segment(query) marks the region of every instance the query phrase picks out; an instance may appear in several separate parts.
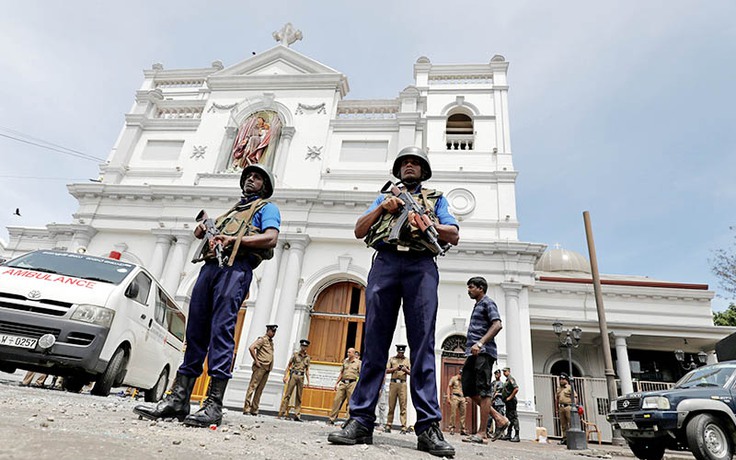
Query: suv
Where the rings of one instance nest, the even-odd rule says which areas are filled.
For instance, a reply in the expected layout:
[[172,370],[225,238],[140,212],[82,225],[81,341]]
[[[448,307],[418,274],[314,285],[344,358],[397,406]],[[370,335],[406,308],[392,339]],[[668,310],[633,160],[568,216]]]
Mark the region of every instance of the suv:
[[613,401],[608,419],[614,428],[619,428],[636,458],[648,460],[661,460],[666,448],[676,450],[690,450],[697,460],[731,460],[736,439],[736,361],[728,361],[695,369],[684,376],[674,387],[669,390],[628,394]]

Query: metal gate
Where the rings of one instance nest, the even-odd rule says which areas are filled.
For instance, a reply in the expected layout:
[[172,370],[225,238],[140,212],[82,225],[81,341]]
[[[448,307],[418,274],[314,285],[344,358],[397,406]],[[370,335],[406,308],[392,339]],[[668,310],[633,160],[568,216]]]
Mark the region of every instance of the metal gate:
[[[608,397],[606,378],[591,378],[575,377],[573,383],[575,391],[578,396],[578,403],[583,405],[584,411],[582,420],[596,425],[600,431],[603,442],[611,442],[612,436],[612,429],[606,418],[610,405]],[[560,422],[555,405],[555,397],[559,382],[558,376],[537,374],[534,378],[536,406],[539,416],[539,425],[547,428],[549,435],[559,437],[561,436]],[[670,388],[675,384],[666,382],[633,381],[635,392],[661,390]],[[581,426],[581,430],[585,430],[585,426]]]

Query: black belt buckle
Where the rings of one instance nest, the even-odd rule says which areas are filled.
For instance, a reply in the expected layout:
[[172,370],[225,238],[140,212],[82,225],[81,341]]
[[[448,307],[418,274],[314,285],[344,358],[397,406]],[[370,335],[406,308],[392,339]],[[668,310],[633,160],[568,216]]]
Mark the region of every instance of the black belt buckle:
[[356,381],[355,379],[344,379],[340,382],[347,384],[352,383]]

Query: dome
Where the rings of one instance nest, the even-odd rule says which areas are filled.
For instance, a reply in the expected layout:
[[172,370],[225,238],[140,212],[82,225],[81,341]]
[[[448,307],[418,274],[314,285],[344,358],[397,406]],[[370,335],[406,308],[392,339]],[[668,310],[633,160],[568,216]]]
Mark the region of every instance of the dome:
[[535,265],[536,271],[555,272],[574,272],[591,273],[590,263],[585,256],[577,252],[559,248],[555,248],[546,251]]

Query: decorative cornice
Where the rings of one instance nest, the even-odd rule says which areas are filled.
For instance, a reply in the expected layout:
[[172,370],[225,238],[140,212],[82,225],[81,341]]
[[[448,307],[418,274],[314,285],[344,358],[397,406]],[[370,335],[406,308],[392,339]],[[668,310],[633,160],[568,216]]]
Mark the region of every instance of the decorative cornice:
[[[439,171],[435,170],[433,173],[433,181],[441,181],[465,183],[514,183],[518,174],[516,171]],[[328,173],[326,169],[322,174],[322,179],[326,180],[355,181],[356,175],[354,170],[330,168]],[[360,176],[360,180],[366,180],[379,182],[387,180],[390,175],[389,171],[390,165],[386,164],[385,171],[375,169],[363,172]],[[432,182],[428,182],[427,187],[432,188]]]

